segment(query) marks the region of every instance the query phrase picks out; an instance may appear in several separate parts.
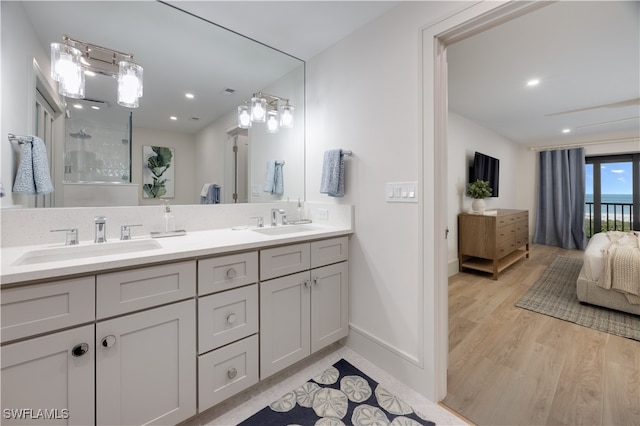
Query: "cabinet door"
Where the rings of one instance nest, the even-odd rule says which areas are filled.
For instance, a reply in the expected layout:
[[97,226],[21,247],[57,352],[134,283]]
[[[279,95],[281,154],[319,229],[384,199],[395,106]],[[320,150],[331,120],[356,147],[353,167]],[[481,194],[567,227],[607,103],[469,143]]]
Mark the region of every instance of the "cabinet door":
[[[3,425],[16,424],[41,424],[88,425],[94,423],[94,325],[89,325],[4,346],[0,349],[2,368],[1,372]],[[76,351],[74,356],[74,346],[87,343],[87,352]]]
[[311,271],[312,282],[311,297],[311,349],[312,353],[348,335],[349,324],[348,319],[348,261],[315,269]]
[[196,350],[195,299],[182,302],[101,322],[96,325],[96,405],[97,424],[102,425],[176,424],[196,414]]
[[260,283],[260,374],[263,379],[304,358],[310,354],[310,273],[307,271],[296,274]]

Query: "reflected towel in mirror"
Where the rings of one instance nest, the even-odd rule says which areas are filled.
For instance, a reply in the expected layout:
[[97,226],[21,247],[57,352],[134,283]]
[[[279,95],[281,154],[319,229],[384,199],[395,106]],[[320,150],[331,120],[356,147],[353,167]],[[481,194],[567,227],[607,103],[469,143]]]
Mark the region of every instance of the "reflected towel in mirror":
[[19,163],[13,188],[13,192],[32,195],[48,194],[54,191],[51,179],[46,148],[44,141],[38,137],[32,135],[31,143],[25,142],[22,146],[20,163]]
[[320,192],[325,193],[333,197],[344,197],[344,155],[342,149],[334,149],[332,150],[325,151],[324,155],[321,180]]
[[221,187],[216,184],[205,184],[201,191],[200,204],[220,204],[220,199]]
[[279,195],[283,194],[283,163],[273,160],[267,161],[265,178],[265,182],[263,190],[269,193]]

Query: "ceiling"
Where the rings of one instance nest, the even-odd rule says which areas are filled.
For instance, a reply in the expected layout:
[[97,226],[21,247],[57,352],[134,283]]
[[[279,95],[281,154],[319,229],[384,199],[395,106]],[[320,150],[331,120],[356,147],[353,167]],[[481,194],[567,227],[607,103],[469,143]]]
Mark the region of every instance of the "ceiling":
[[[449,71],[449,108],[510,140],[526,146],[539,146],[640,137],[640,2],[589,1],[585,2],[562,1],[550,4],[528,14],[450,46],[447,52]],[[526,82],[534,78],[541,80],[537,86],[528,87]],[[570,129],[570,133],[562,133],[562,129]]]
[[[448,50],[449,70],[449,105],[452,110],[517,143],[529,146],[536,146],[617,138],[640,137],[640,26],[640,2],[636,1],[562,1],[549,4],[535,11],[450,46]],[[166,2],[184,10],[300,59],[307,60],[398,5],[400,1],[178,1]],[[150,98],[156,94],[147,89],[147,81],[152,76],[145,67],[145,94],[143,100],[146,105],[177,104],[165,97]],[[74,20],[66,26],[82,24],[90,28],[96,23]],[[527,87],[526,81],[532,78],[540,79],[539,86]],[[48,14],[35,27],[43,29]],[[214,80],[210,74],[204,73],[209,85]],[[160,66],[168,67],[172,62],[165,59]],[[212,117],[215,112],[209,102],[208,112]],[[124,34],[132,43],[139,38]],[[154,59],[146,57],[144,63],[155,63]],[[150,35],[151,27],[145,26],[144,33]],[[226,84],[220,82],[216,90],[222,90]],[[570,133],[562,134],[564,128],[572,129]],[[166,55],[166,49],[160,49],[160,55]],[[198,59],[209,60],[213,54]],[[180,50],[174,42],[175,52]],[[177,92],[183,88],[172,87]],[[165,117],[165,113],[154,115]]]
[[[504,137],[525,146],[539,146],[611,139],[640,138],[640,1],[561,1],[553,2],[528,14],[450,46],[448,50],[449,70],[449,105],[451,109]],[[399,4],[399,1],[270,1],[236,2],[178,1],[173,3],[184,9],[299,58],[307,60]],[[541,79],[538,86],[528,87],[525,82],[533,78]],[[570,129],[570,133],[562,133],[562,129]]]

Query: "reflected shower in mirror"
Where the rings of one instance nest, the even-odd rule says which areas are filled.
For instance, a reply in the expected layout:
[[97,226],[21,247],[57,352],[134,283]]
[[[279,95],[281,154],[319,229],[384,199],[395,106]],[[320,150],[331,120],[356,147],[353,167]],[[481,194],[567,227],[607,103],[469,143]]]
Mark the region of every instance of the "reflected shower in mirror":
[[[173,149],[173,204],[198,204],[205,189],[213,183],[220,188],[220,202],[268,202],[304,199],[304,62],[162,2],[63,1],[25,1],[21,2],[2,2],[2,24],[11,21],[21,34],[3,36],[2,60],[6,63],[24,63],[35,59],[39,70],[26,77],[15,75],[15,87],[35,86],[61,108],[53,121],[53,133],[47,142],[55,188],[50,205],[68,207],[90,205],[159,205],[161,200],[144,198],[142,187],[147,160],[143,155],[143,147],[165,147]],[[117,80],[107,75],[85,75],[85,99],[62,98],[57,92],[57,83],[50,79],[50,43],[61,43],[64,36],[123,52],[134,52],[136,62],[144,67],[144,95],[139,100],[139,108],[125,108],[117,104]],[[250,129],[239,129],[237,122],[237,107],[259,92],[278,94],[295,106],[294,128],[281,128],[278,133],[267,133],[265,123],[254,123]],[[278,194],[264,191],[268,167],[273,161],[284,162],[283,173],[284,190]],[[99,195],[104,188],[117,182],[127,189],[126,201],[119,202],[117,197]],[[90,189],[90,195],[74,199],[78,182],[107,182]],[[8,131],[27,134],[34,132],[30,124],[22,125],[7,123]],[[3,90],[3,102],[12,103],[15,97],[30,94]],[[30,199],[13,195],[13,205],[32,206]],[[124,160],[115,159],[115,151],[125,153]],[[3,158],[3,167],[12,168],[11,161]],[[45,79],[34,83],[19,81]]]

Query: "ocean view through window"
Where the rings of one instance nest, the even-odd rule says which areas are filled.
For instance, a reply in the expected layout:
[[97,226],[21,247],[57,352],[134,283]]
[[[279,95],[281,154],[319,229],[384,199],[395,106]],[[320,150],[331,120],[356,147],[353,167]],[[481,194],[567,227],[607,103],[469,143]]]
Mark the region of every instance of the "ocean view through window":
[[640,228],[638,224],[640,206],[638,200],[640,196],[640,154],[623,155],[596,157],[587,157],[585,168],[586,187],[585,202],[585,224],[587,237],[591,237],[595,233],[615,230],[620,231],[627,231]]

